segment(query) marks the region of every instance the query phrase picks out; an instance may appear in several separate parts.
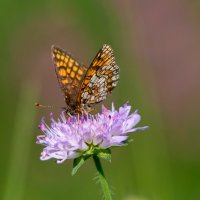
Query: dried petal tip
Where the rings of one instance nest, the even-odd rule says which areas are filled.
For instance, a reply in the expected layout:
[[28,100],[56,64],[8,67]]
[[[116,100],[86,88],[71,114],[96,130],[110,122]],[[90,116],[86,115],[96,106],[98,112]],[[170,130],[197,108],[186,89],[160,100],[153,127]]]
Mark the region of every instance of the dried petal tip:
[[87,117],[75,118],[77,117],[66,118],[63,112],[60,117],[57,121],[53,119],[52,114],[50,115],[51,123],[50,127],[46,124],[43,118],[40,124],[39,128],[44,134],[37,137],[37,144],[41,144],[45,146],[41,155],[40,160],[46,160],[52,158],[57,159],[57,163],[61,163],[68,159],[72,159],[76,158],[80,156],[85,156],[92,155],[104,149],[107,149],[113,146],[122,146],[127,143],[129,133],[134,132],[138,130],[144,130],[148,128],[147,126],[139,127],[134,128],[136,124],[141,120],[141,117],[136,110],[134,113],[130,114],[131,106],[127,103],[123,106],[118,109],[120,110],[115,110],[113,103],[111,110],[108,109],[104,106],[102,106],[102,112],[98,114],[94,115],[90,115],[90,113]]

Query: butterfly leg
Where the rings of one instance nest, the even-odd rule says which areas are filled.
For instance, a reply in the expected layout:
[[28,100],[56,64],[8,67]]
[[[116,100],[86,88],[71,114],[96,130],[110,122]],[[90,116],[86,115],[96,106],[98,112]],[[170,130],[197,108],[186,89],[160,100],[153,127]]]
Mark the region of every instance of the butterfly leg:
[[80,121],[80,114],[78,112],[77,116],[77,120],[78,124],[79,127]]
[[72,117],[71,113],[70,112],[66,112],[66,115],[70,117]]

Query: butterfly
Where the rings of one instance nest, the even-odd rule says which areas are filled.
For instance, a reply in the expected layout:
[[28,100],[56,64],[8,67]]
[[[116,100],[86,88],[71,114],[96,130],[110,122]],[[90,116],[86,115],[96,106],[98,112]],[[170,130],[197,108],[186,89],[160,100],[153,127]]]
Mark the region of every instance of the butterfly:
[[68,53],[65,50],[55,46],[52,46],[52,56],[56,74],[60,87],[64,94],[67,107],[65,109],[67,114],[71,115],[75,115],[79,113],[87,113],[93,110],[93,107],[100,102],[107,98],[107,97],[117,85],[119,77],[119,68],[115,61],[112,48],[108,45],[104,44],[95,57],[89,67],[84,66],[86,65],[81,64]]

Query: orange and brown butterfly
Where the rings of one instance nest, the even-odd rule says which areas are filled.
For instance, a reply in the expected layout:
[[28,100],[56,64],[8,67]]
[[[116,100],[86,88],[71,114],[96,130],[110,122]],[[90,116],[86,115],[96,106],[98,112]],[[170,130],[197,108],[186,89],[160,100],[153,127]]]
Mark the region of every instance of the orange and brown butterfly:
[[116,87],[119,77],[119,68],[115,61],[112,48],[108,45],[104,44],[97,54],[89,67],[82,65],[68,53],[65,50],[55,46],[52,46],[52,55],[56,73],[59,84],[65,96],[65,101],[67,105],[66,110],[66,114],[73,115],[79,113],[87,113],[91,111],[94,105],[104,100],[112,91]]

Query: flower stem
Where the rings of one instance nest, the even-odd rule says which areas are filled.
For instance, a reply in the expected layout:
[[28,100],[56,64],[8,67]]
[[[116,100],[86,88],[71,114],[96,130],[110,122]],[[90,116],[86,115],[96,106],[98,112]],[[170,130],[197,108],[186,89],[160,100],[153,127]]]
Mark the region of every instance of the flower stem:
[[98,171],[99,178],[101,185],[104,195],[105,199],[108,200],[112,200],[112,199],[109,187],[105,177],[101,163],[99,157],[94,155],[93,157],[97,171]]

